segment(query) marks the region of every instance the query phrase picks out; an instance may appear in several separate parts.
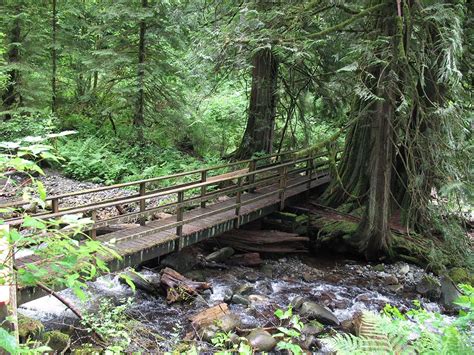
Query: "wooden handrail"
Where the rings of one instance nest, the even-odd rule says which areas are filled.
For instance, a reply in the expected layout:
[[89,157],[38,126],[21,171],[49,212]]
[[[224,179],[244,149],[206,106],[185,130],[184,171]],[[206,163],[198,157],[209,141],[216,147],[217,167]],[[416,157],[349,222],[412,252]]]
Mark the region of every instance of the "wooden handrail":
[[[237,193],[237,203],[234,207],[236,211],[236,228],[239,224],[240,197],[243,192],[252,192],[258,187],[265,186],[276,178],[280,181],[278,190],[281,205],[283,205],[289,176],[304,173],[309,176],[308,183],[309,189],[313,173],[326,166],[327,162],[315,164],[315,160],[325,156],[325,154],[304,157],[283,162],[276,162],[257,168],[257,161],[277,156],[281,157],[294,152],[286,152],[213,167],[157,178],[149,179],[95,189],[79,191],[67,194],[53,196],[48,199],[52,201],[53,212],[42,211],[34,216],[41,219],[57,218],[67,214],[90,213],[94,221],[90,235],[95,237],[96,226],[108,225],[115,220],[123,220],[128,221],[138,219],[144,226],[146,217],[163,209],[176,207],[178,221],[183,219],[183,208],[200,202],[202,207],[206,207],[206,202],[221,195]],[[128,186],[138,184],[140,188],[138,194],[105,200],[98,203],[93,203],[59,210],[59,198],[97,192],[122,186]],[[197,182],[182,183],[175,187],[172,186],[147,193],[145,186],[147,182],[192,174],[201,172],[201,179]],[[140,212],[132,212],[119,216],[100,220],[96,219],[96,211],[100,209],[138,202]],[[177,193],[178,201],[159,206],[146,209],[146,199],[172,195]],[[208,171],[219,168],[233,166],[244,163],[249,163],[248,168],[242,169],[237,173],[228,173],[218,176],[208,177]],[[238,187],[223,188],[216,191],[208,192],[207,187],[233,180],[238,180]],[[7,220],[8,224],[12,226],[20,225],[24,219],[18,218]],[[198,190],[198,195],[185,199],[184,194],[191,190]],[[256,180],[257,174],[273,173],[273,175]],[[177,236],[182,234],[182,224],[177,224]],[[305,162],[305,166],[300,167],[296,166]]]
[[[90,189],[81,190],[57,195],[53,195],[46,198],[46,201],[50,201],[54,199],[61,200],[59,199],[76,196],[100,192],[120,188],[128,187],[136,185],[144,184],[183,177],[189,175],[200,174],[204,172],[226,168],[238,165],[251,163],[252,162],[256,162],[278,156],[283,156],[296,153],[300,150],[290,151],[280,153],[276,153],[250,159],[223,164],[210,167],[197,169],[195,170],[168,175],[152,178],[117,184]],[[0,208],[20,206],[28,202],[29,201],[16,201],[0,204]],[[325,156],[325,154],[320,154],[320,156]]]

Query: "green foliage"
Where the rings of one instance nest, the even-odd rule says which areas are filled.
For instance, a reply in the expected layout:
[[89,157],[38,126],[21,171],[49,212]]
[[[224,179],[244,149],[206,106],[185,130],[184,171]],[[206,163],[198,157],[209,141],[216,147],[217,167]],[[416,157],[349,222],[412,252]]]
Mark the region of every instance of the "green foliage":
[[90,333],[94,331],[101,335],[108,343],[113,345],[109,349],[113,351],[123,351],[130,344],[131,340],[130,323],[131,321],[125,312],[129,309],[133,302],[133,298],[129,298],[121,304],[117,306],[113,304],[111,300],[107,299],[100,300],[98,310],[83,315],[82,323]]
[[364,312],[358,336],[350,334],[338,334],[324,341],[339,354],[369,354],[373,353],[396,354],[474,354],[474,342],[472,336],[472,332],[474,328],[474,288],[469,285],[460,285],[464,293],[455,303],[463,309],[454,321],[438,313],[431,312],[421,308],[419,302],[414,302],[416,308],[403,314],[395,307],[387,305],[383,314],[379,315],[369,312]]
[[285,310],[277,309],[274,314],[279,320],[281,325],[276,328],[280,332],[273,335],[275,338],[280,339],[277,345],[277,350],[286,350],[293,354],[298,355],[302,354],[303,352],[301,348],[297,343],[301,336],[301,331],[304,325],[300,320],[299,316],[293,314],[292,306],[291,305]]
[[[18,213],[22,219],[20,227],[21,233],[13,227],[8,230],[2,229],[0,237],[6,240],[12,252],[26,250],[42,259],[44,263],[27,263],[23,266],[16,269],[15,276],[8,273],[2,273],[0,284],[5,284],[11,277],[15,277],[20,286],[36,286],[40,284],[53,288],[57,286],[70,288],[83,300],[86,296],[84,290],[86,286],[86,281],[94,279],[98,274],[109,270],[103,259],[104,256],[121,258],[115,251],[90,238],[82,232],[93,222],[88,218],[83,218],[78,215],[67,215],[55,220],[45,220],[30,216],[24,211],[1,210],[2,214]],[[0,147],[0,179],[5,183],[10,183],[9,175],[13,172],[20,172],[28,175],[36,189],[21,189],[24,200],[45,207],[46,193],[43,184],[34,177],[32,173],[43,174],[43,170],[36,164],[42,160],[59,161],[58,157],[52,153],[53,148],[45,143],[45,138],[39,137],[28,137],[16,142],[3,142]],[[9,347],[11,338],[3,334],[0,340],[4,347]],[[71,132],[64,132],[59,134],[48,134],[50,138],[61,137]],[[0,263],[0,272],[9,266]],[[82,236],[82,242],[77,241],[78,236]],[[5,223],[0,218],[0,224]]]

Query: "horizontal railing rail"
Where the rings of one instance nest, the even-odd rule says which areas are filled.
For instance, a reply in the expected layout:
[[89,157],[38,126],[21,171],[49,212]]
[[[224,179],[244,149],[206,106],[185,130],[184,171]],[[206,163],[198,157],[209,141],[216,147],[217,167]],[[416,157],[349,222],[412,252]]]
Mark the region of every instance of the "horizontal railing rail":
[[[307,189],[311,189],[311,183],[327,173],[330,166],[330,162],[325,154],[321,154],[298,157],[297,150],[269,155],[251,159],[170,175],[91,189],[72,192],[48,197],[47,200],[52,202],[51,210],[45,210],[35,214],[36,218],[44,219],[59,218],[68,214],[81,214],[91,218],[93,222],[90,231],[91,237],[95,237],[97,228],[124,222],[137,221],[142,225],[146,225],[146,218],[160,211],[167,211],[174,210],[175,218],[164,224],[148,230],[143,233],[155,233],[176,227],[176,235],[178,239],[183,233],[183,226],[196,220],[231,210],[235,210],[234,224],[237,229],[240,224],[241,207],[277,194],[281,205],[284,205],[286,189],[307,184]],[[75,196],[91,194],[131,186],[138,186],[138,191],[132,195],[109,198],[105,198],[97,202],[60,208],[61,199]],[[186,208],[197,206],[204,208],[209,201],[213,201],[225,195],[234,197],[233,202],[223,207],[211,210],[204,210],[199,215],[185,218],[184,213]],[[193,174],[200,174],[199,179],[147,191],[147,184],[188,176]],[[103,218],[97,218],[97,211],[108,208],[135,204],[135,210],[123,212],[117,216],[111,216]],[[276,185],[276,188],[270,191],[257,194],[253,197],[242,200],[243,193],[252,193],[269,185]],[[11,226],[18,227],[23,222],[22,216],[5,221]],[[212,176],[211,172],[219,172],[223,169],[238,167],[240,165],[241,169]],[[15,201],[9,204],[4,204],[0,207],[11,207],[20,206],[26,202]],[[147,201],[162,198],[158,205],[147,207]],[[134,237],[144,234],[139,233],[132,236]],[[306,176],[303,180],[296,178]]]

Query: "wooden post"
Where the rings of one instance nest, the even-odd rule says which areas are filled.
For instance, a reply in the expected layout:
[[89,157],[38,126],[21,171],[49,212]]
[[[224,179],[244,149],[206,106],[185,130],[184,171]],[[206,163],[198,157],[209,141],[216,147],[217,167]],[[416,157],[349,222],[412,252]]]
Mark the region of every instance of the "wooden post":
[[97,210],[92,210],[91,213],[91,218],[94,224],[93,224],[92,228],[89,232],[89,235],[91,239],[96,239],[97,234],[96,233],[96,229],[95,225],[97,218]]
[[236,207],[235,212],[236,218],[234,221],[234,228],[238,229],[240,225],[240,208],[242,191],[241,189],[243,185],[243,179],[244,178],[240,177],[238,179],[238,190],[236,196]]
[[[201,174],[201,181],[202,183],[206,182],[207,178],[207,170],[203,170]],[[206,194],[207,190],[207,186],[202,186],[201,189],[201,198],[203,198]],[[201,205],[200,203],[201,208],[205,208],[206,206],[206,201],[201,201]]]
[[[256,163],[257,163],[255,159],[252,159],[249,164],[249,173],[253,173],[251,176],[250,174],[248,178],[248,182],[251,186],[251,184],[255,183],[255,179]],[[248,189],[248,192],[255,192],[256,188],[257,187],[252,187]]]
[[[2,269],[0,271],[0,325],[8,331],[13,331],[17,344],[18,342],[17,304],[17,294],[16,279],[13,266],[14,264],[14,256],[13,249],[8,240],[8,235],[9,229],[8,225],[0,225],[0,265],[2,265]],[[6,322],[7,317],[12,319]]]
[[285,200],[285,193],[287,182],[288,166],[283,166],[285,167],[280,168],[280,180],[279,187],[280,191],[279,195],[280,199],[280,210],[284,210]]
[[307,167],[306,174],[308,178],[307,187],[308,190],[312,189],[311,188],[312,177],[314,166],[314,159],[312,156],[308,157],[310,158],[307,162]]
[[56,213],[59,212],[59,200],[57,198],[53,198],[52,201],[52,213]]
[[[146,186],[144,182],[141,182],[139,186],[139,195],[141,196],[145,196],[146,190]],[[139,207],[141,213],[145,211],[146,207],[145,200],[145,198],[144,198],[139,201],[140,206]],[[139,218],[139,221],[140,225],[144,226],[146,222],[146,218],[143,216]]]
[[[183,221],[183,206],[178,205],[184,201],[184,191],[179,191],[177,194],[177,200],[178,206],[176,210],[177,222],[179,222]],[[183,225],[178,225],[176,228],[176,235],[179,237],[176,242],[175,246],[175,250],[178,251],[182,249],[182,243],[181,239],[183,231]]]

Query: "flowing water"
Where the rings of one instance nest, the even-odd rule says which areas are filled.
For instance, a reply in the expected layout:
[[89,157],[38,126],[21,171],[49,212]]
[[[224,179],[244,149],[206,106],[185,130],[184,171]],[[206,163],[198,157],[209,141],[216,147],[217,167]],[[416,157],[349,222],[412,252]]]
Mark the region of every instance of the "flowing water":
[[[230,310],[241,317],[241,330],[275,325],[277,321],[273,314],[277,308],[285,309],[294,297],[301,296],[306,300],[313,301],[326,306],[342,321],[351,320],[355,313],[364,310],[381,311],[386,304],[392,304],[403,310],[410,308],[412,299],[421,297],[414,292],[414,287],[424,273],[422,269],[412,265],[403,264],[385,265],[383,271],[376,271],[373,266],[350,260],[325,259],[306,256],[297,257],[274,259],[266,259],[264,266],[256,268],[236,267],[227,270],[203,269],[195,270],[185,275],[210,282],[213,286],[213,291],[205,293],[191,303],[180,303],[168,305],[163,296],[153,296],[139,290],[135,293],[127,286],[120,283],[117,275],[107,275],[90,284],[88,301],[82,302],[75,297],[70,290],[61,291],[63,295],[75,302],[83,312],[98,313],[101,300],[107,299],[116,304],[121,304],[128,298],[133,298],[133,302],[126,311],[129,316],[139,321],[140,327],[131,341],[130,350],[147,348],[151,351],[170,350],[176,347],[187,332],[192,331],[188,317],[206,308],[228,300],[235,292],[240,292],[251,301],[251,306],[229,303]],[[41,320],[48,329],[76,330],[76,342],[81,342],[80,328],[74,315],[55,299],[50,296],[22,305],[20,312],[31,317]],[[432,310],[440,310],[437,304],[421,299],[425,307]],[[142,272],[146,276],[157,276],[154,271],[146,270]],[[396,283],[397,287],[387,287],[389,283]],[[200,344],[205,348],[211,345]]]

